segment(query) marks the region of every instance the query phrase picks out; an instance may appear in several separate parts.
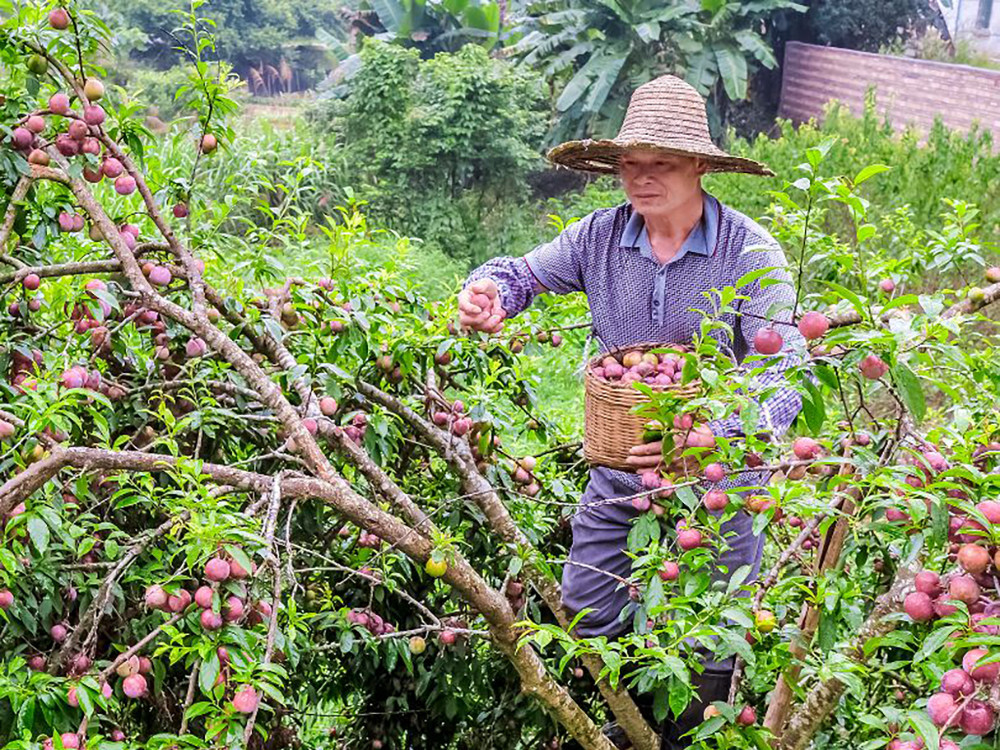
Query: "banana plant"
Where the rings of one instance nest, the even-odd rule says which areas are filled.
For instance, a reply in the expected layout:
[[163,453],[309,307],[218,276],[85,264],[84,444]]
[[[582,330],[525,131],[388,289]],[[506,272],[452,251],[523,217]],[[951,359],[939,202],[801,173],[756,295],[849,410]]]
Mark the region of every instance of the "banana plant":
[[630,93],[640,84],[666,73],[679,74],[706,96],[712,97],[720,86],[730,101],[746,98],[748,77],[755,66],[772,68],[778,63],[763,32],[772,13],[783,10],[803,11],[807,8],[791,0],[544,0],[529,1],[515,10],[514,43],[505,51],[525,65],[540,68],[548,77],[563,84],[554,104],[560,118],[549,136],[552,143],[569,137],[613,135],[621,123]]

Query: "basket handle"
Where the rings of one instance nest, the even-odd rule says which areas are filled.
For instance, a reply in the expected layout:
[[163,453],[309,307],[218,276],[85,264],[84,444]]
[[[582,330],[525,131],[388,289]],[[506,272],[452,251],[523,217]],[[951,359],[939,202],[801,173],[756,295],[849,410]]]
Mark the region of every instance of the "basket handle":
[[578,371],[581,376],[586,372],[586,368],[590,358],[590,346],[593,339],[596,338],[599,344],[605,352],[610,351],[610,349],[592,324],[587,335],[583,349],[581,362]]

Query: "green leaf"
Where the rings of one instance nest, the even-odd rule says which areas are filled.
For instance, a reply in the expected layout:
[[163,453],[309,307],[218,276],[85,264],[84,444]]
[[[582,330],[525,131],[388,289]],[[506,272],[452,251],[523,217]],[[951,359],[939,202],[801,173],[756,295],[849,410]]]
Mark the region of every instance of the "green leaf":
[[91,716],[94,712],[94,705],[89,688],[87,688],[81,684],[77,685],[76,693],[77,699],[81,708],[86,716]]
[[15,555],[9,550],[5,548],[0,548],[0,564],[10,572],[12,573],[16,570],[17,562]]
[[865,316],[865,310],[861,298],[853,291],[834,282],[828,281],[827,284],[837,292],[843,298],[849,302],[863,320]]
[[736,289],[740,289],[751,284],[772,271],[778,270],[779,267],[764,267],[762,268],[758,268],[748,272],[739,278],[734,285]]
[[717,70],[715,57],[707,50],[703,50],[688,59],[687,70],[685,80],[697,89],[703,96],[708,94],[715,80]]
[[199,687],[204,695],[210,695],[219,673],[220,664],[217,652],[213,650],[209,658],[202,663],[199,669],[198,681]]
[[884,313],[897,307],[919,304],[920,298],[914,294],[904,294],[892,299],[882,307],[881,312]]
[[954,633],[953,627],[949,626],[945,626],[934,631],[925,639],[919,650],[913,657],[913,662],[916,663],[936,654],[940,651],[946,641],[953,637]]
[[38,517],[33,517],[28,519],[27,524],[28,531],[33,544],[39,553],[44,553],[48,548],[50,537],[48,527],[42,519]]
[[892,368],[893,377],[899,389],[901,399],[916,421],[920,422],[926,414],[926,405],[925,396],[918,377],[905,364],[900,362]]
[[939,734],[937,729],[925,711],[917,710],[911,710],[907,712],[907,719],[913,727],[917,734],[923,739],[925,746],[929,750],[933,750],[939,746],[938,741]]
[[748,73],[746,60],[742,52],[733,47],[722,47],[716,50],[716,58],[720,74],[728,97],[735,101],[745,99],[747,94],[747,77]]
[[253,571],[252,562],[243,549],[237,546],[228,544],[224,546],[226,550],[246,572]]
[[888,171],[892,168],[882,164],[872,164],[862,169],[854,179],[854,186],[859,185],[875,175]]
[[185,716],[189,719],[210,713],[214,710],[214,706],[212,703],[205,701],[200,701],[191,705],[185,713]]
[[641,40],[647,43],[655,42],[659,38],[660,32],[660,27],[658,23],[654,22],[643,22],[634,27],[634,30]]
[[711,718],[700,726],[694,737],[695,741],[700,741],[716,733],[725,723],[725,717],[718,715]]
[[814,435],[818,435],[821,431],[826,418],[825,400],[821,391],[809,378],[803,378],[803,383],[807,392],[802,399],[803,411],[807,426]]

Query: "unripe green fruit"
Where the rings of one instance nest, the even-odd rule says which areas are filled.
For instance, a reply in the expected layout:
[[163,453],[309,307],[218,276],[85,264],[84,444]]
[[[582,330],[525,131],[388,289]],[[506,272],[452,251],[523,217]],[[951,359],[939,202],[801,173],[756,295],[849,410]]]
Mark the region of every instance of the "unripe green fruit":
[[92,78],[87,80],[84,86],[84,92],[88,100],[95,103],[103,97],[105,89],[103,83],[97,79]]
[[44,75],[48,69],[48,62],[46,58],[40,55],[35,54],[35,55],[30,56],[27,62],[27,67],[29,71],[38,76]]
[[420,636],[412,636],[409,641],[409,649],[412,654],[418,655],[424,652],[426,648],[426,642],[424,638]]
[[768,633],[774,630],[777,624],[776,616],[771,612],[767,610],[759,610],[755,616],[755,623],[759,631],[763,633]]
[[445,560],[436,560],[433,558],[429,558],[425,565],[425,570],[431,577],[439,578],[443,576],[447,570],[447,564]]

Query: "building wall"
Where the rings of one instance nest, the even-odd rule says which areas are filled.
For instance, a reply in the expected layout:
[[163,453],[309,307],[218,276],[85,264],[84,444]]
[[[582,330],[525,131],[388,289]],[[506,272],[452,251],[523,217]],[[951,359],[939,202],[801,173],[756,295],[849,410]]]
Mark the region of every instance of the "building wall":
[[[967,41],[977,50],[1000,60],[1000,0],[951,0],[950,7],[940,6],[947,25],[953,39]],[[982,26],[981,2],[990,6],[988,25]]]
[[876,89],[877,107],[880,113],[886,114],[895,128],[912,125],[925,132],[932,126],[936,117],[940,117],[949,128],[966,131],[978,120],[981,127],[992,130],[1000,146],[1000,71],[967,66],[791,42],[786,45],[779,116],[800,122],[813,118],[821,119],[825,104],[832,99],[839,100],[857,115],[863,111],[866,92],[873,85]]

